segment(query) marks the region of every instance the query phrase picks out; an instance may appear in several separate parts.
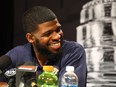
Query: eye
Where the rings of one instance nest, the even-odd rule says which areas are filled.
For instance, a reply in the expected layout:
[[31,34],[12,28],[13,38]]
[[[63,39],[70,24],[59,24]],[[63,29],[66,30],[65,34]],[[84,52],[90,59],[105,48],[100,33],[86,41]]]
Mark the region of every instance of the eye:
[[43,37],[47,37],[51,35],[52,33],[53,32],[50,31],[46,32],[42,35]]

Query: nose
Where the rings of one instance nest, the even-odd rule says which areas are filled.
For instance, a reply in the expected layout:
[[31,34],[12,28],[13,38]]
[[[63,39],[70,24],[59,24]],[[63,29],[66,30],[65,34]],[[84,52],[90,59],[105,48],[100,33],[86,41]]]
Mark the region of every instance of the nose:
[[52,39],[57,40],[59,40],[61,38],[61,34],[59,33],[55,33],[52,35]]

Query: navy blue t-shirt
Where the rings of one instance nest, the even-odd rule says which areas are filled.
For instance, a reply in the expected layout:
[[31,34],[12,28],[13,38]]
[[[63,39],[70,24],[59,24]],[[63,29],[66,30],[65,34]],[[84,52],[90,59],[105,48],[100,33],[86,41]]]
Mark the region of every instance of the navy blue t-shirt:
[[[79,80],[78,87],[86,87],[87,70],[86,61],[86,56],[84,48],[79,44],[76,42],[72,41],[68,41],[64,40],[63,43],[62,50],[62,54],[59,59],[52,64],[55,67],[59,69],[58,76],[59,80],[59,84],[60,83],[62,75],[65,73],[66,66],[71,65],[69,66],[74,66],[75,70],[75,72],[77,75]],[[22,45],[14,47],[14,48],[9,51],[4,55],[6,55],[10,57],[12,61],[12,65],[10,66],[15,67],[17,63],[30,61],[35,63],[38,67],[38,73],[41,74],[42,72],[42,67],[38,63],[35,56],[33,54],[32,47],[30,43],[29,43]],[[48,61],[47,61],[46,64],[50,62]]]

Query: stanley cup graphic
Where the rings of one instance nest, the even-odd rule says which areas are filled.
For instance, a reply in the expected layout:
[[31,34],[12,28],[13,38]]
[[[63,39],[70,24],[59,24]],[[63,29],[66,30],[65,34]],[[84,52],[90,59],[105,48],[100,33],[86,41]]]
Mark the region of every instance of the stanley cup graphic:
[[80,25],[76,28],[77,32],[77,42],[81,44],[85,48],[87,60],[88,73],[87,86],[88,87],[116,87],[116,0],[92,0],[94,1],[89,1],[89,2],[83,5],[80,15]]

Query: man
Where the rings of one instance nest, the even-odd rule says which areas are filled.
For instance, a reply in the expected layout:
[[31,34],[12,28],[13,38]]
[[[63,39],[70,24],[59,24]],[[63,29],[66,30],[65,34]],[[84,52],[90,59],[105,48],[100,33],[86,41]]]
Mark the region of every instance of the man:
[[79,80],[78,87],[85,87],[86,85],[86,74],[87,70],[86,61],[86,57],[84,48],[79,44],[78,43],[73,41],[69,41],[63,40],[63,33],[61,29],[61,25],[58,20],[55,14],[49,9],[45,7],[39,6],[35,6],[24,13],[23,18],[23,23],[24,29],[26,33],[26,39],[27,39],[29,43],[22,45],[16,47],[12,49],[5,54],[6,55],[10,57],[12,61],[12,65],[11,63],[10,68],[13,67],[15,67],[17,63],[30,61],[34,63],[38,66],[38,74],[41,74],[42,72],[42,67],[45,65],[52,65],[58,69],[59,69],[58,76],[59,80],[59,84],[60,84],[61,78],[65,71],[65,67],[69,65],[75,67],[75,72],[77,75]]

